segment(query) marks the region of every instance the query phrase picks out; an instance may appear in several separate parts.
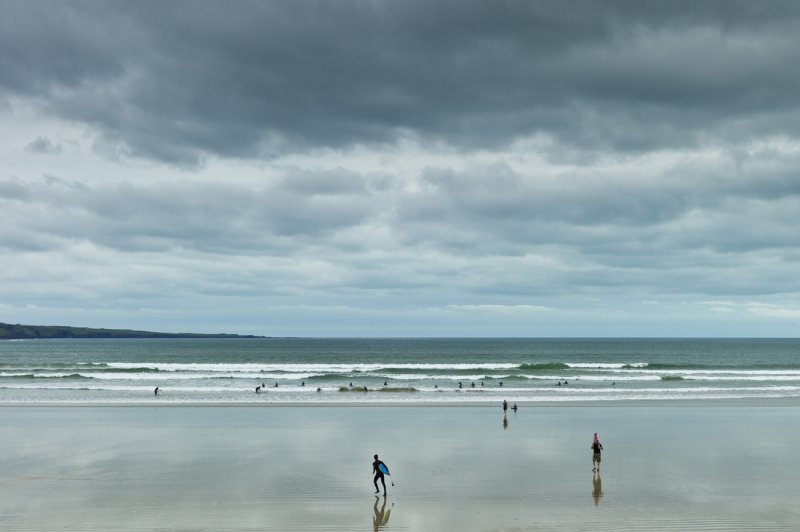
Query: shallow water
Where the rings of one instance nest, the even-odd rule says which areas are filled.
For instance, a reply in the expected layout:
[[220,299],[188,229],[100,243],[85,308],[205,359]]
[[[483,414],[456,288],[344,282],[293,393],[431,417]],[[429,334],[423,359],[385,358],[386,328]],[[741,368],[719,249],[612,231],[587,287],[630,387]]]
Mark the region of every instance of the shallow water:
[[[293,407],[271,408],[227,407],[122,408],[72,407],[0,408],[0,429],[4,450],[0,464],[0,512],[6,530],[375,530],[377,512],[379,530],[792,530],[800,527],[798,467],[794,448],[800,436],[800,409],[778,406],[706,406],[696,403],[686,406],[530,407],[504,418],[499,407]],[[386,508],[372,493],[371,462],[377,452],[392,470]],[[605,446],[599,489],[591,468],[589,444],[595,431]]]

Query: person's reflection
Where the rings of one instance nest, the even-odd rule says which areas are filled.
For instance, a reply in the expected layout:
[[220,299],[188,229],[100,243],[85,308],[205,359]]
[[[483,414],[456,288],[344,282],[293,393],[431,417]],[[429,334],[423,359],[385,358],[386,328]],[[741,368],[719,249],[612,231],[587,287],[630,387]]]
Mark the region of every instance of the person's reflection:
[[508,426],[508,420],[507,415],[504,411],[503,420],[503,428],[507,430]]
[[379,497],[375,496],[373,523],[374,531],[378,531],[383,527],[387,525],[389,520],[394,503],[393,502],[389,509],[386,508],[387,500],[386,494],[384,495],[382,505],[380,509],[378,507]]
[[595,506],[599,506],[600,498],[603,496],[602,491],[602,482],[599,471],[593,472],[592,486],[593,484],[593,495]]

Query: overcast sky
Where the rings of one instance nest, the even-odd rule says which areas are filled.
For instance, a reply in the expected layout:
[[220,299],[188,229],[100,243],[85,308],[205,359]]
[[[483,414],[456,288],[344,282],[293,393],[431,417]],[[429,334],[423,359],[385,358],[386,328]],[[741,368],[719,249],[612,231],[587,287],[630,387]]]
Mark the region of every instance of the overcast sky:
[[0,0],[0,322],[295,336],[800,336],[800,3],[737,1],[602,2],[342,1],[165,1],[109,2]]

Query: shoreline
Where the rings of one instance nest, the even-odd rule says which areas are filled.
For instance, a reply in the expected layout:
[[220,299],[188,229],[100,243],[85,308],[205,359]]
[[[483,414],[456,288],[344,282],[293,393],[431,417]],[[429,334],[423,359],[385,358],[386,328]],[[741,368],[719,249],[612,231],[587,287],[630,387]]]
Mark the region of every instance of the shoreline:
[[[136,402],[102,402],[92,403],[74,402],[0,403],[0,408],[138,408],[310,408],[318,407],[323,408],[477,408],[495,409],[499,407],[501,400],[495,401],[455,402],[346,402],[342,401],[296,402],[232,402],[228,403],[212,402],[172,402],[166,401],[159,403],[155,400]],[[517,405],[528,409],[624,407],[657,408],[678,407],[687,408],[710,407],[714,408],[735,407],[768,407],[789,408],[800,407],[800,397],[781,397],[777,398],[688,399],[677,398],[673,399],[632,400],[630,399],[583,401],[515,401]]]

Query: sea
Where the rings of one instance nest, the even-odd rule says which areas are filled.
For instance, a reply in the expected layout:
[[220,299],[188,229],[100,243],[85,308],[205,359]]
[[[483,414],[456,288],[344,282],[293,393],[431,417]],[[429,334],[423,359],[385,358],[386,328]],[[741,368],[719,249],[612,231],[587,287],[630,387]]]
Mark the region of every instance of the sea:
[[615,401],[720,401],[740,399],[800,398],[800,339],[589,339],[357,338],[228,338],[224,339],[61,339],[0,341],[0,405],[141,405],[164,404],[207,405],[244,404],[495,404],[507,399],[508,403],[595,403]]

